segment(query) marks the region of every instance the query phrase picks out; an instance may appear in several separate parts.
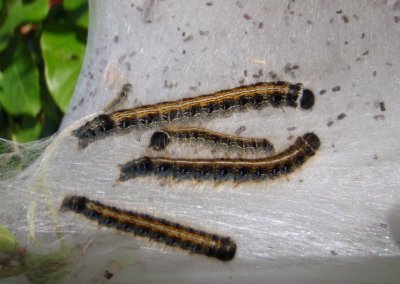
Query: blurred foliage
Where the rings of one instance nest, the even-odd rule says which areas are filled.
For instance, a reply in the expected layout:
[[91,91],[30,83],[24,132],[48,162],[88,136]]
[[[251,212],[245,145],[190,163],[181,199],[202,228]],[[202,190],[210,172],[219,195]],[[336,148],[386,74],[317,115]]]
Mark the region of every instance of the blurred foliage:
[[38,284],[53,283],[59,283],[64,276],[70,271],[69,266],[74,263],[70,261],[70,251],[68,247],[60,249],[61,250],[48,254],[36,254],[19,245],[14,234],[5,227],[0,224],[0,279],[3,279],[1,283],[5,282],[9,283],[26,282],[20,279],[15,281],[11,280],[7,281],[10,277],[24,275],[28,283]]
[[74,90],[84,56],[88,24],[88,7],[87,0],[0,0],[0,137],[14,141],[25,142],[34,140],[48,136],[57,131],[63,115],[67,109]]

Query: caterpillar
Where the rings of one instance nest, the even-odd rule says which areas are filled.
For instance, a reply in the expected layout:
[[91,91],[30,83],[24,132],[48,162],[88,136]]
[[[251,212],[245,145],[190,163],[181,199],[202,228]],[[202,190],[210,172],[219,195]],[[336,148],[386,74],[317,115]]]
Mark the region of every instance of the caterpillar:
[[255,159],[178,159],[159,157],[144,157],[119,165],[120,173],[118,181],[122,182],[140,176],[153,175],[165,177],[172,176],[170,177],[185,179],[204,179],[227,180],[232,179],[236,181],[244,181],[250,179],[258,180],[265,179],[271,179],[293,171],[316,153],[321,144],[318,136],[313,133],[306,133],[302,137],[298,137],[293,145],[284,151],[275,155],[263,158]]
[[236,243],[228,237],[224,237],[202,231],[163,219],[132,211],[121,210],[115,207],[108,206],[97,201],[94,201],[82,196],[71,195],[64,198],[60,209],[62,211],[72,211],[85,217],[92,220],[96,220],[101,225],[113,228],[117,230],[148,238],[157,242],[163,243],[169,246],[176,247],[195,253],[217,258],[222,261],[228,261],[234,258],[236,251]]
[[129,83],[122,85],[121,91],[115,96],[115,98],[110,101],[103,109],[104,112],[110,112],[116,110],[124,104],[128,98],[133,89],[133,86]]
[[173,139],[177,140],[192,141],[202,141],[218,145],[229,147],[236,147],[242,149],[261,149],[269,153],[274,151],[274,146],[267,139],[261,138],[245,138],[237,136],[229,135],[204,129],[191,127],[169,127],[160,131],[154,132],[150,140],[150,147],[157,151],[164,150]]
[[285,82],[271,82],[267,83],[259,83],[246,86],[242,86],[205,95],[168,102],[164,102],[152,105],[147,105],[130,109],[120,110],[105,114],[101,114],[72,132],[73,135],[78,138],[80,149],[84,148],[90,143],[100,138],[111,131],[124,130],[130,127],[152,127],[164,123],[201,116],[212,116],[220,113],[229,114],[235,111],[244,111],[250,108],[259,109],[269,105],[277,108],[286,106],[296,108],[299,104],[302,109],[309,110],[314,104],[315,98],[313,92],[308,89],[303,89],[301,84],[292,84]]

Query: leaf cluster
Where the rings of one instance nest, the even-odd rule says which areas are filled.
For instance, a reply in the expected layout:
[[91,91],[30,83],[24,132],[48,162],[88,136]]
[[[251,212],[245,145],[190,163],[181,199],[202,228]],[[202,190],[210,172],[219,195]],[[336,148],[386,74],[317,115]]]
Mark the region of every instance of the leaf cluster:
[[63,115],[67,109],[78,78],[84,55],[86,42],[88,22],[88,5],[86,0],[0,0],[0,137],[21,142],[31,141],[48,136],[57,131]]

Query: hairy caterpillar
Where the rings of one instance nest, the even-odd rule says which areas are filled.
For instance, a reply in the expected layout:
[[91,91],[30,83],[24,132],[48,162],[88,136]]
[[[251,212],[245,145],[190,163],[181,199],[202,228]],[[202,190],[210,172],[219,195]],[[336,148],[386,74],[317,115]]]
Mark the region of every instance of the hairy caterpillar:
[[140,176],[152,175],[168,177],[168,176],[185,179],[191,178],[198,179],[208,179],[223,180],[232,179],[236,181],[244,181],[250,179],[258,180],[263,179],[271,179],[291,172],[301,165],[305,163],[307,159],[314,155],[320,146],[320,141],[317,135],[313,133],[308,133],[297,138],[294,144],[284,151],[275,155],[263,158],[255,159],[178,159],[158,157],[143,157],[119,166],[120,170],[120,174],[119,181],[123,181]]
[[114,111],[121,107],[126,101],[128,98],[130,93],[132,93],[133,88],[131,84],[129,83],[122,85],[121,91],[115,96],[115,98],[110,101],[103,109],[104,112],[109,112]]
[[170,122],[202,116],[212,116],[220,113],[229,114],[235,111],[244,111],[250,108],[260,109],[266,106],[281,107],[287,106],[296,108],[299,104],[302,109],[310,109],[314,104],[315,96],[310,90],[302,88],[301,84],[291,84],[284,82],[272,82],[268,83],[259,83],[251,85],[238,87],[205,95],[168,102],[164,102],[152,105],[147,105],[135,108],[115,111],[108,114],[101,114],[72,132],[79,140],[79,144],[82,149],[90,143],[103,136],[110,131],[124,130],[130,127],[150,127],[164,123]]
[[94,201],[82,196],[66,196],[62,202],[60,211],[66,211],[70,210],[76,213],[81,214],[87,218],[97,221],[101,225],[114,228],[118,230],[136,235],[150,238],[152,240],[195,253],[217,258],[223,261],[228,261],[234,258],[236,251],[236,243],[228,237],[224,237],[187,227],[167,220],[136,212],[123,210],[113,207],[105,205],[97,201]]
[[173,140],[196,141],[202,141],[218,145],[229,147],[236,147],[242,149],[260,149],[269,152],[274,152],[274,146],[266,138],[246,138],[232,135],[228,135],[221,133],[205,129],[190,127],[168,127],[160,131],[154,132],[150,140],[150,147],[157,151],[165,149],[169,143]]

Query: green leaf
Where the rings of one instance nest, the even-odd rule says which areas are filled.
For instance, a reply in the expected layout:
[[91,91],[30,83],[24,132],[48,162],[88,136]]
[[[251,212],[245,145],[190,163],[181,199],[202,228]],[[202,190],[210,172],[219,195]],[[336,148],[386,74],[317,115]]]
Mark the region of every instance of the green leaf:
[[39,22],[43,20],[47,15],[49,10],[49,0],[36,0],[32,1],[14,0],[3,0],[2,3],[4,5],[6,16],[4,20],[0,26],[0,51],[5,49],[11,36],[13,32],[16,27],[23,23],[30,22]]
[[52,26],[46,27],[41,37],[41,46],[45,63],[45,72],[46,82],[53,98],[59,108],[64,112],[65,112],[71,99],[80,70],[84,55],[86,45],[79,41],[73,28],[63,25],[53,24]]
[[17,247],[17,244],[16,240],[15,235],[6,228],[1,225],[0,226],[0,253],[6,254],[8,255],[12,255],[14,254]]
[[15,127],[14,126],[14,130],[12,134],[12,140],[14,141],[23,142],[27,142],[37,140],[39,137],[43,127],[41,123],[35,118],[31,117],[23,116],[19,124]]
[[24,159],[23,157],[19,155],[14,153],[9,153],[11,154],[4,154],[1,156],[0,163],[0,179],[1,181],[6,180],[15,176],[24,169]]
[[29,283],[36,284],[53,283],[58,283],[66,281],[62,281],[63,277],[71,270],[70,266],[75,263],[70,261],[70,255],[66,253],[60,252],[53,253],[44,255],[40,254],[28,253],[26,256],[24,266],[24,274],[29,281]]
[[81,14],[78,14],[76,21],[76,23],[77,25],[82,27],[86,29],[88,29],[89,17],[88,9],[84,9],[86,10]]
[[64,9],[68,11],[70,11],[78,9],[82,6],[87,5],[87,0],[64,0],[63,3]]
[[64,0],[63,2],[63,6],[66,11],[67,11],[68,15],[68,16],[75,24],[79,26],[87,29],[88,27],[88,21],[89,17],[88,10],[88,1],[86,0]]
[[[5,110],[12,115],[19,115],[24,114],[32,116],[36,116],[39,112],[41,108],[39,81],[39,73],[37,68],[34,63],[29,51],[23,43],[19,42],[16,47],[16,50],[10,50],[10,55],[8,52],[2,55],[1,62],[2,74],[0,77],[0,102]],[[8,64],[2,65],[7,61],[10,63]],[[4,58],[9,56],[11,58]]]
[[60,126],[63,115],[61,111],[57,106],[49,93],[48,95],[44,96],[43,97],[43,102],[42,100],[43,107],[42,111],[43,113],[43,117],[44,119],[42,120],[43,128],[42,130],[39,138],[44,138],[49,136],[56,132]]

